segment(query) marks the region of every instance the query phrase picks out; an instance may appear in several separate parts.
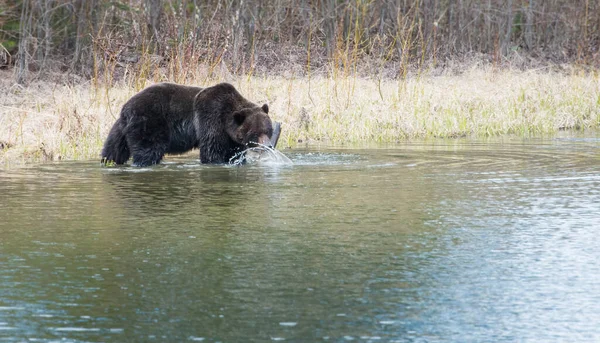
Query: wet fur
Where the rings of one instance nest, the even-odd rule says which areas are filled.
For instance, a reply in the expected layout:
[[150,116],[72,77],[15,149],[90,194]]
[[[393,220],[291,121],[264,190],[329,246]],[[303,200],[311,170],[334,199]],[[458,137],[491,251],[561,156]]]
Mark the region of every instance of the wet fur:
[[[237,153],[246,148],[248,143],[259,134],[265,132],[270,138],[273,132],[271,120],[268,116],[268,106],[259,107],[243,98],[231,84],[223,83],[213,87],[207,88],[202,91],[196,96],[194,104],[194,122],[198,137],[200,152],[200,159],[202,163],[227,163]],[[236,122],[236,113],[243,116],[243,122]]]
[[200,148],[200,159],[202,163],[227,163],[231,157],[241,150],[257,135],[266,133],[270,138],[273,130],[267,106],[260,107],[246,100],[232,85],[223,83],[205,89],[168,83],[162,83],[148,87],[132,97],[123,107],[119,118],[113,126],[105,142],[102,152],[102,163],[124,164],[132,155],[134,166],[146,166],[160,163],[165,153],[183,153],[195,148]]

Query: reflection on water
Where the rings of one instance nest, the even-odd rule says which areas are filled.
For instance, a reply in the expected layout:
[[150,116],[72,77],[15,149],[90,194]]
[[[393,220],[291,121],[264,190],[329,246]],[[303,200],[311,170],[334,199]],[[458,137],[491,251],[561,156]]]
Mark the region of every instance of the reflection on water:
[[407,144],[369,149],[329,148],[285,152],[294,165],[204,166],[191,155],[169,159],[169,163],[149,168],[102,168],[96,163],[58,163],[0,172],[0,341],[77,342],[169,342],[198,341],[215,342],[290,341],[429,342],[600,341],[600,254],[596,234],[600,220],[600,138],[589,137],[546,140],[452,141]]

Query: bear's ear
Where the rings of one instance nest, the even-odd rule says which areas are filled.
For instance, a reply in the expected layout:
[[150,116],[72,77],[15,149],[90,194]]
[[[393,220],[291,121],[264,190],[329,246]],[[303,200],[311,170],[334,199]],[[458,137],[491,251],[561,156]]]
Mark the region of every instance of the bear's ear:
[[265,104],[262,106],[262,109],[267,115],[269,111],[268,105],[266,104]]
[[245,121],[246,117],[245,113],[239,111],[233,113],[234,122],[238,125],[240,125]]

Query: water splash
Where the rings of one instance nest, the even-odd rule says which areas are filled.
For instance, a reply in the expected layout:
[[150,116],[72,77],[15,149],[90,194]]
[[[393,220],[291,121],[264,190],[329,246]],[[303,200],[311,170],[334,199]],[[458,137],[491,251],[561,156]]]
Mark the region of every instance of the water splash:
[[258,143],[258,146],[249,148],[237,153],[229,160],[229,164],[239,166],[247,163],[251,164],[290,165],[294,163],[289,158],[279,151],[273,148]]

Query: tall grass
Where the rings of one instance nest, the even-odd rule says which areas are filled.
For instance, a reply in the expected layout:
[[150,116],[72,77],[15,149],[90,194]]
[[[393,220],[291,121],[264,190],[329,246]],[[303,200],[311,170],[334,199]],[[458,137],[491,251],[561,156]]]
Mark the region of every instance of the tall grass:
[[[219,81],[231,81],[244,96],[257,103],[268,102],[272,119],[282,122],[283,126],[279,148],[294,147],[301,143],[350,143],[393,142],[409,139],[437,137],[477,137],[507,134],[525,136],[555,133],[560,130],[575,129],[582,130],[600,127],[600,81],[598,75],[587,73],[559,73],[548,71],[495,70],[491,67],[473,67],[460,75],[446,74],[423,74],[419,77],[393,80],[339,75],[306,77],[256,76],[237,77],[226,73],[216,77],[207,75],[207,71],[187,75],[188,83],[207,87]],[[164,75],[153,74],[154,79],[142,78],[120,82],[111,87],[89,83],[67,85],[38,81],[27,87],[13,86],[4,80],[0,86],[10,90],[0,98],[0,141],[8,144],[0,150],[0,162],[14,162],[67,159],[98,159],[101,147],[124,102],[141,88],[164,78]]]
[[0,161],[97,159],[103,142],[123,103],[138,91],[153,83],[164,81],[206,86],[222,81],[234,83],[247,98],[255,102],[269,102],[273,119],[283,122],[281,144],[292,147],[305,142],[392,142],[411,138],[546,134],[568,129],[586,129],[599,127],[600,90],[595,66],[599,65],[600,1],[461,0],[457,1],[422,0],[382,1],[359,0],[279,1],[199,1],[123,0],[110,2],[62,0],[18,0],[10,3],[0,0],[0,9],[5,15],[0,21],[0,62],[9,65],[0,74],[0,117]]

